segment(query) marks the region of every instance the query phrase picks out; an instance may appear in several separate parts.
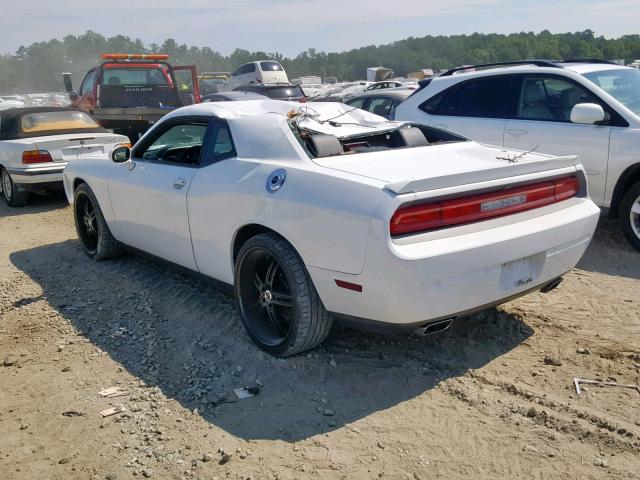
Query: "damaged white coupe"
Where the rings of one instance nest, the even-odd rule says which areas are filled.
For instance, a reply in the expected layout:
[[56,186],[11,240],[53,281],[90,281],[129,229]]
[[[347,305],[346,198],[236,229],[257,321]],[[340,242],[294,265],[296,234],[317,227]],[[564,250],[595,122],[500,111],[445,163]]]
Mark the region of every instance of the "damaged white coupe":
[[491,148],[434,128],[392,121],[340,104],[259,100],[200,104],[174,110],[148,131],[131,150],[125,147],[114,149],[111,159],[93,157],[71,162],[64,172],[65,190],[74,210],[78,235],[86,254],[97,260],[111,258],[128,246],[176,264],[233,288],[248,335],[262,348],[277,356],[293,355],[315,347],[328,335],[334,319],[370,329],[412,331],[426,334],[446,329],[454,319],[535,290],[551,291],[584,254],[595,228],[600,210],[588,198],[585,172],[575,157],[556,157]]

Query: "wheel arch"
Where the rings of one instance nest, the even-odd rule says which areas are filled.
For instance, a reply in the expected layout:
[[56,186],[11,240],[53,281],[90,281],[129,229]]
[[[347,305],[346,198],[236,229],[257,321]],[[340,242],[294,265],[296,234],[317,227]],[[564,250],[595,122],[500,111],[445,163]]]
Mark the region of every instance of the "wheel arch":
[[291,245],[294,250],[300,255],[298,249],[281,233],[271,228],[259,223],[250,223],[242,226],[236,231],[233,237],[231,255],[232,253],[232,266],[234,266],[241,248],[244,243],[254,236],[264,233],[272,233],[278,236]]
[[73,192],[75,192],[79,185],[83,183],[89,184],[84,179],[80,177],[76,177],[73,181]]
[[609,211],[609,218],[619,218],[619,207],[626,192],[635,184],[640,181],[640,162],[628,167],[620,176],[614,188]]

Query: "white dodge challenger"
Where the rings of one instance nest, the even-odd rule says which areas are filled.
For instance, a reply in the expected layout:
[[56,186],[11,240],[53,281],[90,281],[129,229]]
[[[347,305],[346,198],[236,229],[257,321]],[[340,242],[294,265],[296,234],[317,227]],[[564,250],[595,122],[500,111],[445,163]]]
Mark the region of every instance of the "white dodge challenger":
[[233,288],[247,332],[260,347],[275,355],[288,356],[313,348],[327,336],[334,318],[369,329],[415,331],[425,334],[446,329],[454,319],[535,290],[551,291],[584,254],[595,228],[600,210],[588,199],[585,172],[575,157],[556,157],[491,148],[431,127],[389,121],[364,111],[333,103],[305,104],[258,99],[241,102],[208,103],[182,108],[170,113],[144,135],[131,150],[120,146],[107,158],[87,158],[70,162],[64,172],[65,191],[73,207],[78,235],[86,254],[97,260],[110,258],[129,246],[181,266]]

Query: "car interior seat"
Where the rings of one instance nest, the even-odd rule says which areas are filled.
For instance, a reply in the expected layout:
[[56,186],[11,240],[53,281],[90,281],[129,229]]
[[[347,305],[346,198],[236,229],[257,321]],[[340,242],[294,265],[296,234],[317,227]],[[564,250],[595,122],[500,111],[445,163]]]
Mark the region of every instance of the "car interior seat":
[[560,100],[561,114],[564,121],[570,121],[571,113],[573,107],[577,104],[581,103],[582,99],[579,90],[576,88],[570,88],[563,91],[560,96]]
[[371,113],[387,118],[390,110],[390,104],[386,103],[381,103],[377,105],[376,105],[372,111]]
[[108,80],[108,85],[120,85],[121,83],[121,81],[119,77],[115,76],[111,76]]
[[520,108],[519,117],[526,119],[549,120],[553,120],[554,118],[552,112],[547,106],[547,95],[540,80],[534,80],[532,81],[527,81],[524,87],[520,104]]

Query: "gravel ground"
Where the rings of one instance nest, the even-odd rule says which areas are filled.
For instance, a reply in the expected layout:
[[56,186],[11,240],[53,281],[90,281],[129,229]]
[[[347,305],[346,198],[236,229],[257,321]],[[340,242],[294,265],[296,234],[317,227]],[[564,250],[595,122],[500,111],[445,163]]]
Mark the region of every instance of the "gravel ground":
[[[631,389],[587,386],[578,398],[572,383],[575,376],[637,385],[640,368],[640,255],[627,246],[612,222],[603,220],[588,254],[557,290],[546,295],[536,293],[458,322],[448,332],[428,338],[386,337],[337,327],[322,348],[292,359],[276,360],[255,348],[243,331],[233,299],[176,270],[135,255],[97,264],[83,255],[73,227],[72,212],[62,197],[37,198],[28,208],[12,209],[0,204],[0,479],[125,479],[129,478],[190,479],[493,479],[497,478],[640,479],[640,392]],[[251,386],[258,395],[238,402],[232,389]],[[127,410],[102,419],[100,411],[121,405]],[[97,392],[117,386],[122,396],[104,398]]]

